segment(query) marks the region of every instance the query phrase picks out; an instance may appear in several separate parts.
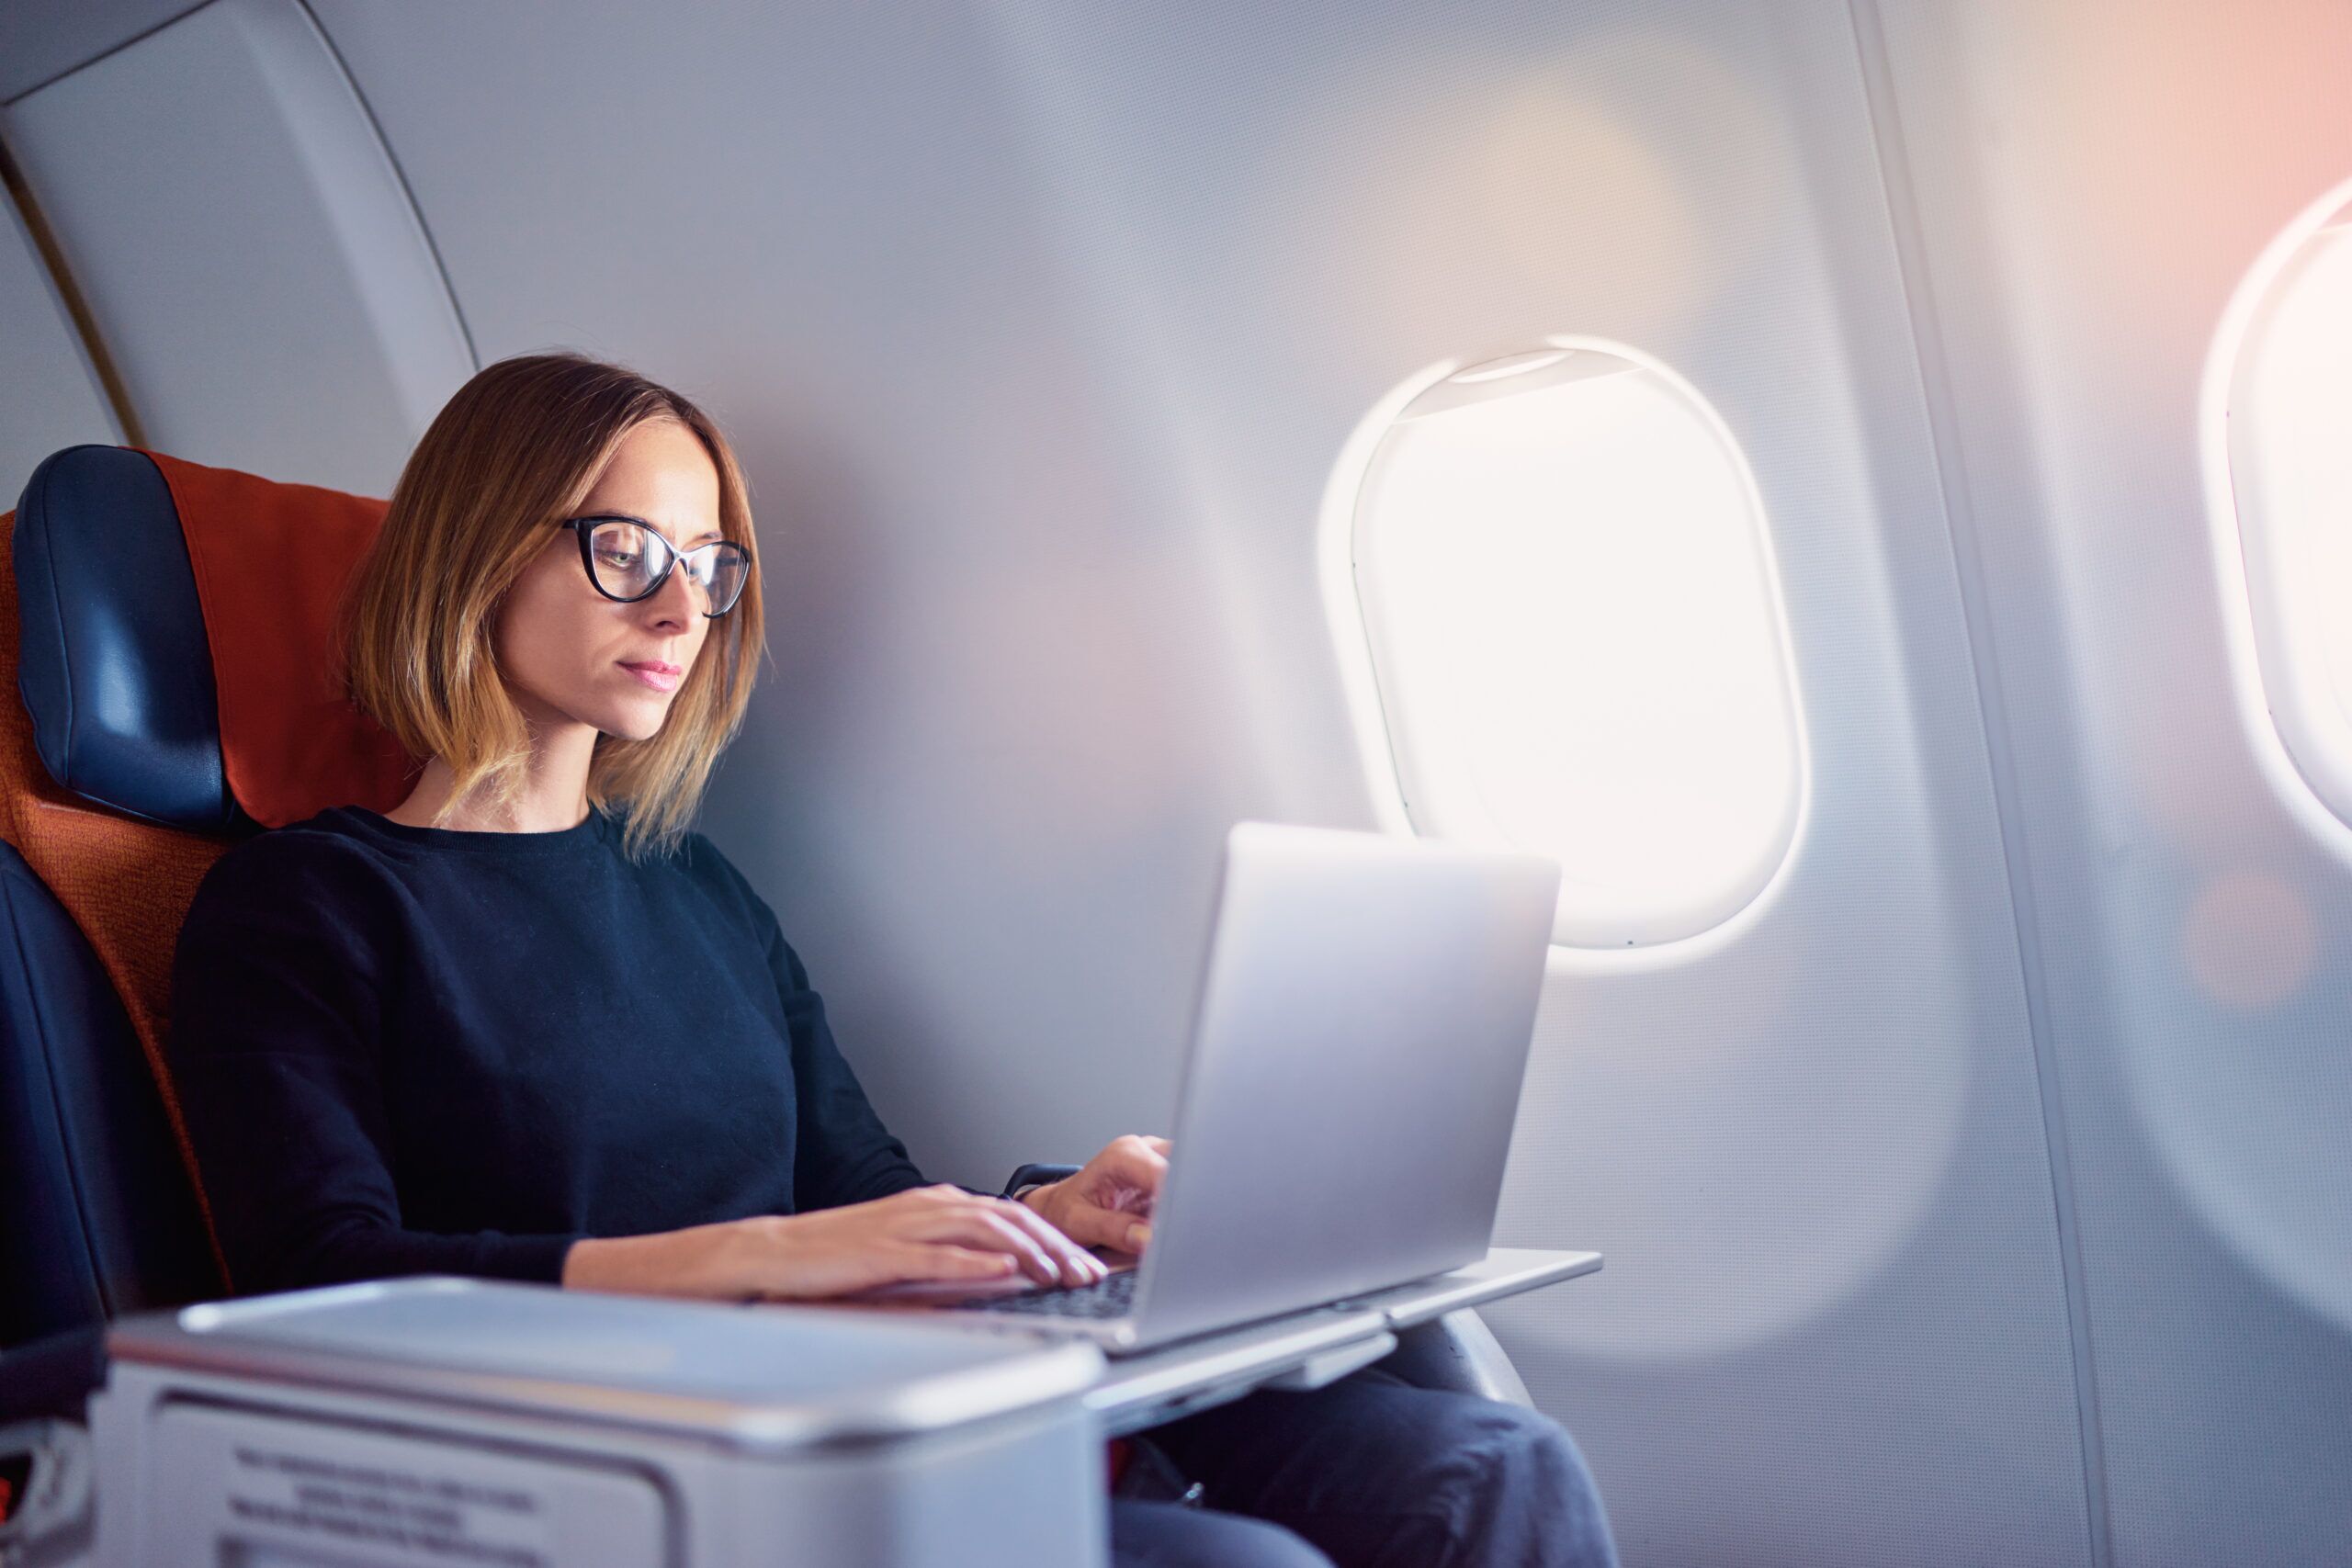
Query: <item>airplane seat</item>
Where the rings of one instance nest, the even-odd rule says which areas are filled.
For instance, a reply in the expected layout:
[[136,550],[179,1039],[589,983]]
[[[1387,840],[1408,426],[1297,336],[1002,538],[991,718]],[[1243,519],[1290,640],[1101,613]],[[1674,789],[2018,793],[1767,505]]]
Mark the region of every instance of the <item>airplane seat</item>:
[[[376,804],[401,766],[356,717],[320,716],[323,642],[338,584],[370,536],[382,503],[228,473],[130,449],[83,445],[39,464],[0,532],[14,570],[0,573],[0,672],[11,672],[21,703],[0,701],[0,1382],[54,1406],[60,1384],[88,1375],[102,1325],[125,1312],[220,1296],[230,1289],[163,1055],[177,927],[203,874],[234,838],[344,799]],[[356,759],[317,766],[318,790],[289,789],[287,777],[318,761],[287,746],[288,732]]]
[[[24,703],[0,702],[0,1353],[96,1325],[122,1312],[220,1294],[224,1282],[159,1057],[170,959],[179,917],[224,840],[180,827],[203,779],[185,740],[197,696],[209,705],[211,672],[183,641],[168,659],[141,657],[199,626],[184,550],[173,582],[155,527],[160,477],[144,456],[110,447],[78,447],[54,456],[36,468],[17,512],[0,518],[17,570],[0,574],[0,669],[13,673]],[[144,752],[124,741],[143,726],[166,740]],[[90,595],[107,577],[116,585],[102,605]]]

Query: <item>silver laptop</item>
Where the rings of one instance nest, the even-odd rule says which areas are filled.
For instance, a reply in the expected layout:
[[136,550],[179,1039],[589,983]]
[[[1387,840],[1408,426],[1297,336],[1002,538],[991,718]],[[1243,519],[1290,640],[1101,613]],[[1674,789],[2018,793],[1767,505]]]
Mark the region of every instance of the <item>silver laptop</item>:
[[1367,833],[1242,823],[1229,834],[1172,1145],[1170,1176],[1152,1213],[1153,1241],[1137,1266],[1080,1289],[1023,1287],[975,1298],[968,1284],[892,1289],[873,1298],[996,1326],[1083,1336],[1118,1355],[1418,1280],[1483,1258],[1487,1249],[1544,975],[1559,874],[1550,860]]

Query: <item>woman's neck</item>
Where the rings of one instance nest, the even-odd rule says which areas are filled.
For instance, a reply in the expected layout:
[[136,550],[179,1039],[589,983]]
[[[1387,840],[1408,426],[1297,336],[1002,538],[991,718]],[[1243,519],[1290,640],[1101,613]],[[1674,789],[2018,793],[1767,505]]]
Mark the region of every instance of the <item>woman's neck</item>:
[[535,729],[523,790],[504,807],[487,798],[485,791],[471,791],[438,823],[434,818],[450,798],[456,780],[447,761],[437,756],[429,761],[411,795],[385,817],[402,825],[463,830],[526,833],[557,831],[578,826],[588,815],[586,786],[596,731],[585,725],[569,724],[552,730]]

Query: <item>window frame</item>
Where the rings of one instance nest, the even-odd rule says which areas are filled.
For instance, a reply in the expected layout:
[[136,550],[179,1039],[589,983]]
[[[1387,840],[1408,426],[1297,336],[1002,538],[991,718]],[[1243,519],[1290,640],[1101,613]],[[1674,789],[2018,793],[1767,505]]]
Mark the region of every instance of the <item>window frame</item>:
[[[2265,677],[2266,655],[2278,663],[2292,629],[2264,620],[2273,611],[2247,552],[2264,556],[2263,525],[2257,517],[2250,536],[2233,471],[2230,406],[2252,333],[2271,305],[2280,282],[2308,244],[2352,203],[2352,177],[2347,177],[2306,206],[2265,246],[2236,285],[2216,326],[2202,371],[2198,415],[2198,439],[2222,622],[2237,714],[2252,755],[2277,799],[2305,831],[2352,865],[2352,743],[2332,749],[2317,738],[2324,728],[2352,733],[2352,714],[2330,726],[2312,727],[2294,698],[2308,693],[2312,682],[2301,672],[2276,682]],[[2311,755],[2299,761],[2295,740]]]
[[1694,930],[1672,936],[1617,938],[1602,942],[1564,939],[1555,929],[1551,950],[1554,967],[1594,967],[1615,970],[1671,966],[1729,943],[1763,917],[1787,886],[1807,836],[1812,814],[1813,773],[1809,731],[1770,520],[1744,449],[1710,400],[1657,356],[1613,339],[1582,333],[1557,333],[1439,361],[1401,380],[1366,412],[1344,443],[1325,487],[1317,522],[1318,574],[1326,615],[1366,792],[1380,829],[1401,836],[1424,836],[1407,807],[1403,780],[1412,766],[1398,754],[1405,742],[1389,719],[1356,571],[1362,499],[1376,452],[1400,415],[1432,389],[1465,369],[1556,349],[1599,353],[1623,359],[1661,380],[1704,424],[1734,465],[1758,541],[1758,555],[1779,655],[1794,775],[1792,804],[1762,876],[1736,883],[1721,901],[1724,910]]

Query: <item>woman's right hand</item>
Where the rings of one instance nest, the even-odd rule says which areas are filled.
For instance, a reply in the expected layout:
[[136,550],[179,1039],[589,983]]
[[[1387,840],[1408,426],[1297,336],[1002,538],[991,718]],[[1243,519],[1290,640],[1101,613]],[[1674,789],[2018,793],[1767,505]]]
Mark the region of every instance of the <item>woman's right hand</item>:
[[761,1216],[635,1237],[582,1239],[567,1251],[560,1281],[568,1288],[729,1299],[814,1300],[850,1294],[882,1285],[916,1280],[998,1281],[1023,1273],[1040,1284],[1082,1286],[1105,1277],[1106,1267],[1025,1205],[1006,1199],[980,1197],[944,1184],[910,1190],[883,1199],[788,1216]]

